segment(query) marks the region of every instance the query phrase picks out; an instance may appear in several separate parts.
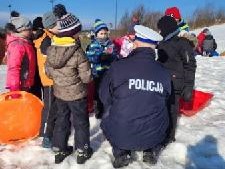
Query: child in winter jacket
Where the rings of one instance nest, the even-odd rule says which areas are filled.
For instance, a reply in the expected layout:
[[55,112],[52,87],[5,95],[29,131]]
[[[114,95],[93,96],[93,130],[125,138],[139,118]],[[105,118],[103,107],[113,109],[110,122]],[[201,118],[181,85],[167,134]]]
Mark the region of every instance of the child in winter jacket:
[[52,38],[52,44],[47,51],[46,70],[46,74],[53,79],[53,90],[58,110],[56,113],[56,118],[52,141],[54,150],[56,151],[55,158],[55,162],[56,164],[60,163],[69,155],[73,153],[73,147],[68,146],[68,141],[71,131],[70,115],[72,114],[73,120],[73,124],[75,131],[74,137],[75,143],[75,148],[77,151],[77,163],[82,164],[86,162],[86,160],[90,158],[93,152],[90,145],[89,117],[87,111],[87,103],[86,99],[87,95],[87,85],[91,80],[91,69],[88,61],[77,39],[78,33],[81,29],[81,24],[78,18],[67,12],[64,6],[59,4],[54,7],[54,13],[58,18],[57,24],[58,28],[58,34]]
[[113,60],[117,59],[117,53],[114,45],[108,37],[108,28],[106,24],[97,18],[94,25],[95,37],[95,39],[88,46],[86,50],[86,54],[91,65],[92,70],[92,74],[94,78],[95,88],[96,90],[95,95],[97,103],[97,108],[96,117],[101,119],[101,115],[103,111],[103,107],[97,93],[101,79],[102,79],[103,75],[109,68]]
[[214,38],[213,37],[213,36],[209,30],[207,31],[206,31],[205,35],[206,35],[204,40],[203,43],[203,47],[202,45],[203,51],[203,56],[207,56],[211,57],[214,56],[218,56],[220,55],[216,52],[217,44]]
[[126,57],[130,54],[134,47],[133,40],[134,42],[135,36],[136,35],[131,34],[127,34],[129,35],[124,36],[122,40],[122,43],[120,53],[120,57],[124,58],[125,57]]
[[133,21],[129,28],[128,27],[127,35],[126,35],[120,39],[122,39],[122,41],[120,53],[120,57],[125,58],[123,57],[127,57],[134,48],[134,44],[133,42],[135,39],[135,34],[134,27],[135,25],[139,25],[139,22],[136,17],[133,17],[133,18],[132,22]]
[[133,42],[135,39],[135,34],[134,27],[135,25],[139,25],[139,19],[135,16],[132,17],[132,22],[128,29],[127,33],[128,34],[121,38],[122,40],[120,52],[120,57],[125,58],[123,57],[127,57],[134,48],[134,44]]
[[206,28],[202,30],[197,37],[198,41],[198,44],[196,50],[198,54],[203,55],[203,43],[205,39],[206,35],[206,32],[209,31],[208,28]]
[[163,41],[160,42],[158,46],[158,61],[166,68],[170,71],[172,82],[172,92],[168,102],[168,107],[170,119],[170,126],[168,132],[168,136],[165,144],[172,142],[176,140],[175,136],[176,130],[178,113],[179,109],[179,100],[182,96],[185,101],[189,101],[192,97],[192,93],[194,86],[195,79],[196,63],[194,49],[191,43],[188,39],[182,37],[178,37],[179,32],[177,32],[178,26],[176,22],[172,17],[168,16],[164,16],[159,20],[157,25],[161,35],[163,36]]
[[[23,17],[18,16],[16,17],[12,17],[11,20],[11,26],[15,27],[10,31],[12,32],[7,35],[7,43],[6,41],[7,47],[7,81],[6,88],[10,90],[11,91],[21,91],[19,90],[27,91],[29,92],[34,83],[34,77],[35,73],[36,61],[35,50],[34,50],[32,42],[30,40],[32,33],[32,24],[28,19]],[[13,97],[18,97],[20,96],[15,94]]]
[[51,44],[51,39],[53,36],[53,34],[57,34],[56,28],[57,19],[53,13],[54,12],[48,12],[43,15],[42,19],[38,25],[40,25],[40,27],[36,29],[36,38],[34,41],[35,46],[37,51],[37,61],[39,73],[43,87],[43,97],[44,107],[42,111],[41,127],[40,129],[39,136],[44,137],[43,139],[42,146],[45,148],[51,148],[52,144],[51,140],[52,140],[55,121],[55,112],[57,112],[57,106],[55,103],[55,98],[53,94],[53,81],[47,77],[44,66],[47,56],[47,48],[52,45]]

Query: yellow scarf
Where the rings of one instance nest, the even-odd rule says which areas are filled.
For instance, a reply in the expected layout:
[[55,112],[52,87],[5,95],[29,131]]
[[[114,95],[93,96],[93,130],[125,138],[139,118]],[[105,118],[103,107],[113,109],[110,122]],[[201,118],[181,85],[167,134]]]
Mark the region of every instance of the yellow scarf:
[[52,41],[52,45],[59,46],[73,46],[76,44],[75,41],[76,43],[75,39],[74,39],[70,37],[61,37],[53,36]]

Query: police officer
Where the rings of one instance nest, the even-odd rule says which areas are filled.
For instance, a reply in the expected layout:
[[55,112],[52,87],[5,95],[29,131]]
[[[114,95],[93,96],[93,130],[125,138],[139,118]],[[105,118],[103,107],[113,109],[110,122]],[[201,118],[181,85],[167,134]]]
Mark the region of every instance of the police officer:
[[157,162],[160,144],[166,138],[166,132],[169,123],[169,119],[166,105],[166,101],[170,93],[171,87],[170,83],[171,79],[168,71],[155,61],[155,48],[157,44],[163,38],[158,33],[149,28],[139,25],[134,26],[136,38],[134,42],[135,48],[126,58],[113,62],[109,70],[104,77],[100,86],[100,98],[104,105],[104,114],[102,120],[101,126],[106,137],[112,146],[115,159],[112,165],[116,168],[127,166],[131,161],[131,151],[143,151],[143,161],[153,164]]

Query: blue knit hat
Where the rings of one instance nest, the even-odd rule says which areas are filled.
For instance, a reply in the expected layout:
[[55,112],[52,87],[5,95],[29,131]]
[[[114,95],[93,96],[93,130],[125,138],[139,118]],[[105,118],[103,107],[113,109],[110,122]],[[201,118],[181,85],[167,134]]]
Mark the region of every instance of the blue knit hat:
[[104,29],[108,30],[108,28],[106,24],[102,21],[100,19],[96,19],[94,25],[94,31],[96,35],[101,29]]

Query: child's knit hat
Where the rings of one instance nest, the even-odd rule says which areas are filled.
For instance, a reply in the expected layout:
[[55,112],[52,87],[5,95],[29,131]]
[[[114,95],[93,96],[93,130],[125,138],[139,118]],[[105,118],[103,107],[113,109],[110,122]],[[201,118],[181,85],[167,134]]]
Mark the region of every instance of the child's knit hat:
[[181,15],[179,9],[176,7],[170,7],[172,8],[167,8],[165,12],[166,17],[167,16],[170,16],[178,20],[182,19],[181,18]]
[[43,17],[36,17],[33,21],[33,30],[37,30],[45,28],[43,26],[43,25],[42,21],[43,23],[42,18]]
[[42,20],[44,28],[49,29],[51,29],[55,27],[57,22],[57,19],[53,12],[47,12],[43,15]]
[[168,36],[169,34],[178,33],[179,33],[179,28],[177,24],[177,23],[173,17],[168,16],[164,16],[158,21],[157,26],[160,31],[160,33],[164,38]]
[[107,26],[102,20],[98,19],[96,19],[94,25],[94,31],[96,35],[101,29],[106,29],[108,32],[108,27]]
[[11,19],[11,23],[14,25],[17,32],[21,32],[25,30],[32,29],[32,24],[30,20],[24,17],[20,17],[20,16],[18,17],[14,17]]
[[65,37],[63,36],[67,36],[69,37],[74,35],[81,31],[82,26],[81,23],[78,18],[74,15],[70,13],[67,13],[65,6],[61,4],[59,4],[54,7],[53,12],[58,19],[57,21],[57,25],[59,32],[58,36]]

